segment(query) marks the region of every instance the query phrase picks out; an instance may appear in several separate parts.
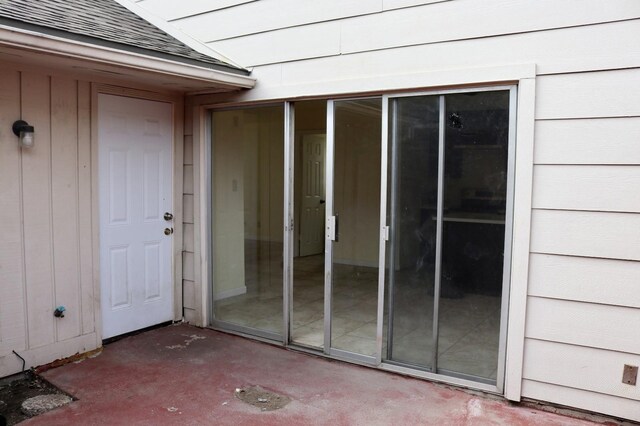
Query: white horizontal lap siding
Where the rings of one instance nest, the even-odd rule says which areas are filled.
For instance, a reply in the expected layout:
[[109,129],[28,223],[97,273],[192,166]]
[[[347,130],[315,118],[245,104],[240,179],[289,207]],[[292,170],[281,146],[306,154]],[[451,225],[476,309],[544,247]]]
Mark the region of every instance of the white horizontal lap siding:
[[193,117],[192,115],[193,107],[188,104],[185,108],[184,146],[183,165],[184,163],[183,194],[183,256],[182,273],[183,281],[183,313],[185,321],[198,325],[203,325],[201,321],[202,316],[198,305],[200,301],[202,292],[200,286],[196,285],[195,276],[195,262],[194,255],[196,243],[194,219],[194,189],[195,185],[194,162]]
[[522,396],[550,401],[640,421],[640,388],[621,383],[623,364],[639,365],[640,361],[640,343],[635,336],[640,328],[640,233],[640,149],[638,145],[640,134],[640,68],[542,76],[537,79],[536,121],[530,263]]
[[304,58],[340,55],[340,22],[335,21],[319,24],[315,24],[268,32],[216,42],[206,43],[209,47],[226,55],[228,51],[237,62],[244,66],[254,66],[264,64],[297,60]]
[[532,214],[531,249],[533,253],[555,254],[629,260],[640,260],[640,215],[627,213],[614,213],[544,210],[534,210]]
[[529,320],[526,325],[527,337],[556,342],[622,352],[640,355],[640,339],[632,337],[640,328],[640,314],[637,308],[624,307],[535,297],[529,297],[527,309]]
[[625,118],[616,118],[574,119],[560,120],[542,120],[537,122],[535,129],[536,140],[534,158],[534,164],[566,164],[603,165],[610,164],[633,165],[640,165],[640,117]]
[[593,392],[569,387],[534,381],[535,380],[524,379],[522,388],[523,393],[534,399],[542,401],[549,401],[569,407],[575,407],[590,411],[597,412],[620,417],[622,413],[629,413],[628,418],[633,420],[640,421],[640,410],[638,410],[638,401],[632,399],[622,398],[601,393]]
[[[231,8],[245,4],[257,2],[259,0],[191,0],[187,2],[177,2],[174,0],[130,0],[145,8],[155,11],[158,16],[168,21],[177,20],[191,16],[208,13],[222,9]],[[453,0],[382,0],[382,9],[387,10],[415,6]],[[321,2],[312,2],[301,7],[307,8],[317,6],[316,3],[323,3]],[[378,0],[372,3],[379,5],[380,1]],[[341,6],[348,2],[340,2]]]
[[[254,66],[271,63],[301,60],[326,56],[326,51],[318,48],[315,43],[310,43],[306,50],[295,49],[295,42],[300,38],[310,42],[326,27],[338,32],[340,38],[339,55],[393,48],[499,36],[628,20],[640,17],[640,3],[630,0],[618,0],[619,7],[611,7],[598,0],[589,0],[579,6],[574,2],[566,2],[577,6],[572,13],[547,13],[552,9],[557,9],[558,1],[531,2],[520,0],[510,2],[462,0],[448,2],[429,4],[419,7],[401,9],[344,19],[311,23],[307,25],[281,28],[255,34],[249,33],[218,41],[214,38],[207,38],[212,30],[207,29],[212,24],[183,27],[184,31],[208,43],[214,49],[230,55],[235,60],[246,66]],[[536,49],[535,45],[522,45],[525,50]],[[217,22],[216,13],[211,13],[210,22]],[[268,41],[279,41],[282,43],[269,45]],[[341,24],[336,28],[329,26],[336,23]],[[516,19],[525,15],[528,19]],[[290,48],[287,39],[293,43]],[[553,56],[553,51],[546,52]]]
[[236,6],[256,1],[258,0],[192,0],[180,2],[175,0],[134,0],[140,6],[148,10],[152,11],[158,16],[168,21],[179,19],[185,17]]
[[532,202],[533,208],[548,209],[581,210],[623,212],[629,212],[640,213],[640,166],[632,165],[535,165],[534,173],[533,198]]
[[[90,129],[90,96],[89,83],[38,72],[6,68],[0,71],[1,91],[0,114],[4,130],[0,167],[3,182],[11,183],[1,190],[2,222],[6,227],[0,249],[0,377],[20,371],[21,363],[11,351],[15,351],[26,359],[27,367],[50,362],[58,358],[94,349],[100,343],[96,340],[94,313],[91,198]],[[32,149],[20,149],[16,138],[10,131],[11,123],[20,117],[35,127],[35,143]],[[65,318],[55,318],[53,312],[58,305],[66,307]]]
[[[640,17],[640,3],[634,0],[616,0],[609,2],[603,2],[599,0],[577,0],[561,2],[554,0],[538,0],[533,2],[526,0],[496,1],[457,0],[456,1],[433,4],[426,7],[402,9],[355,19],[351,22],[345,23],[342,33],[342,53],[348,53],[403,46],[526,32],[636,18]],[[563,10],[571,11],[565,14]]]
[[257,2],[246,3],[240,6],[201,14],[175,21],[175,25],[199,40],[209,42],[228,39],[310,24],[377,12],[382,11],[382,0],[262,0]]
[[586,302],[637,308],[640,308],[640,262],[609,259],[533,253],[530,258],[528,295],[533,296]]
[[[258,100],[309,95],[325,95],[329,93],[352,93],[358,90],[376,90],[423,87],[428,78],[423,74],[438,71],[467,70],[469,74],[479,76],[477,69],[499,65],[535,63],[538,74],[556,74],[621,68],[640,67],[640,43],[635,42],[640,31],[640,20],[627,21],[528,33],[424,45],[344,55],[323,57],[255,67],[251,73],[259,81],[254,89],[229,96],[236,100]],[[329,38],[323,48],[336,47],[336,40]],[[304,44],[297,40],[299,48],[304,51]]]
[[640,20],[600,24],[566,29],[560,29],[467,40],[455,40],[448,42],[374,51],[313,60],[306,60],[283,64],[283,79],[289,84],[298,84],[313,81],[335,80],[373,75],[388,75],[458,68],[493,66],[507,64],[536,63],[538,74],[560,73],[640,66],[640,49],[635,37],[640,31]]
[[389,10],[407,7],[417,6],[422,5],[447,1],[453,1],[451,0],[383,0],[383,10]]
[[626,70],[606,71],[587,73],[546,76],[538,78],[536,104],[536,119],[572,119],[618,117],[640,116],[640,68]]
[[[639,365],[640,355],[636,354],[586,347],[533,339],[526,339],[525,344],[525,361],[523,375],[525,379],[610,395],[633,400],[640,401],[640,386],[631,386],[621,382],[623,364]],[[632,410],[624,413],[626,418],[638,418],[640,412]],[[585,397],[582,407],[588,409],[589,395]]]

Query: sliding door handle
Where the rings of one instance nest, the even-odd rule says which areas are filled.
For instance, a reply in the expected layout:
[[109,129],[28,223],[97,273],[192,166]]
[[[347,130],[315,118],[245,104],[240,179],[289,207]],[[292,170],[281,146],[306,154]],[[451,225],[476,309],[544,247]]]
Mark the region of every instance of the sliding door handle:
[[338,242],[338,216],[337,214],[333,216],[329,216],[326,221],[327,225],[327,238],[331,241]]

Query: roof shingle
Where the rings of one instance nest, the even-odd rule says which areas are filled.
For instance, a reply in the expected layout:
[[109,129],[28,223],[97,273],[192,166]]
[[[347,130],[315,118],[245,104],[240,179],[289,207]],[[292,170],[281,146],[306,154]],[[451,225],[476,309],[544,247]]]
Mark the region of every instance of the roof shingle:
[[50,30],[50,33],[71,38],[90,38],[96,44],[109,45],[114,44],[121,49],[163,57],[171,56],[175,59],[213,68],[223,67],[227,71],[248,74],[245,70],[196,51],[112,0],[0,0],[0,11],[1,23],[14,26],[31,27],[35,26]]

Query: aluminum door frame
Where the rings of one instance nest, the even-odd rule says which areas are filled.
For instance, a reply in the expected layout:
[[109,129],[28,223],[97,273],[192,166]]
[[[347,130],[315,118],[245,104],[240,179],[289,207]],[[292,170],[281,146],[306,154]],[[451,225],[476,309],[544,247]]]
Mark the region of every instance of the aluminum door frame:
[[[517,85],[486,86],[475,88],[414,92],[383,95],[383,106],[382,163],[388,164],[388,144],[389,106],[390,100],[407,97],[438,96],[440,108],[439,115],[439,139],[437,215],[436,256],[436,266],[434,288],[434,319],[433,328],[435,347],[433,358],[432,372],[415,369],[392,361],[379,359],[378,364],[382,369],[481,390],[499,394],[503,394],[506,362],[507,323],[510,287],[511,257],[513,233],[513,214],[515,179],[516,121],[517,107]],[[442,225],[444,177],[444,112],[445,105],[444,96],[457,93],[484,92],[490,91],[509,91],[509,122],[507,164],[507,197],[505,215],[505,237],[503,268],[497,377],[495,385],[483,383],[463,374],[446,375],[437,372],[438,311],[439,303],[441,258],[442,252]],[[392,176],[388,176],[388,167],[382,167],[381,200],[380,277],[379,275],[382,297],[385,292],[386,244],[390,237],[391,227],[386,221],[387,193],[386,189],[389,178],[394,179],[394,166],[392,163]],[[379,315],[377,333],[377,354],[381,357],[383,342],[383,319],[380,313],[384,312],[384,297],[378,300]],[[393,337],[390,332],[387,337],[392,341]],[[392,150],[395,145],[392,140]],[[392,321],[390,316],[389,325]],[[395,126],[395,121],[391,124]]]
[[[380,99],[384,105],[383,96],[364,96],[349,98],[327,99],[327,123],[326,127],[327,135],[326,141],[325,186],[326,205],[325,222],[325,232],[324,305],[324,342],[323,353],[328,356],[361,364],[376,366],[380,365],[381,353],[382,334],[376,332],[376,354],[372,356],[365,355],[331,347],[333,271],[333,245],[336,235],[336,219],[334,213],[334,198],[335,194],[334,187],[335,181],[334,176],[335,166],[335,103],[339,102],[372,99]],[[379,296],[384,293],[384,264],[378,261],[378,295],[377,318],[377,329],[381,327],[383,319],[381,314],[383,307],[384,299]],[[382,124],[381,132],[384,141],[385,121],[386,115],[383,107],[381,115]],[[383,149],[381,156],[381,165],[386,163],[386,153]],[[381,185],[384,179],[381,174]]]

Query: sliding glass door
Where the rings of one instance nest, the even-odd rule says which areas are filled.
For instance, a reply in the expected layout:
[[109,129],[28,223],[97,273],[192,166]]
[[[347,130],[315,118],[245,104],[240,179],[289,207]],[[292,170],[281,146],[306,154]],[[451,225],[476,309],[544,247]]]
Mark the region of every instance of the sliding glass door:
[[436,267],[439,263],[436,254],[437,223],[434,219],[437,215],[440,162],[440,100],[438,96],[422,96],[401,98],[390,102],[390,153],[389,157],[390,173],[390,192],[388,213],[390,229],[390,239],[387,252],[387,274],[386,278],[388,301],[386,358],[405,364],[431,369],[434,364],[434,343],[437,333],[434,329],[434,298]]
[[325,277],[325,319],[328,329],[325,333],[325,346],[330,354],[357,359],[374,364],[377,353],[376,341],[377,331],[380,225],[381,137],[382,98],[363,99],[330,101],[328,106],[327,205],[328,229],[326,245],[327,249]]
[[516,87],[490,88],[348,99],[290,102],[280,105],[217,110],[211,114],[211,269],[214,326],[302,347],[335,357],[427,375],[449,376],[453,382],[500,390],[502,381],[509,279]]
[[386,257],[387,334],[384,357],[386,361],[437,373],[490,384],[498,383],[501,335],[504,319],[508,273],[510,216],[510,131],[513,127],[515,88],[419,96],[389,97],[389,188],[387,213],[390,229]]
[[224,328],[278,340],[283,332],[283,251],[284,137],[284,109],[282,105],[213,111],[211,118],[212,143],[211,152],[211,204],[213,303],[213,324]]

